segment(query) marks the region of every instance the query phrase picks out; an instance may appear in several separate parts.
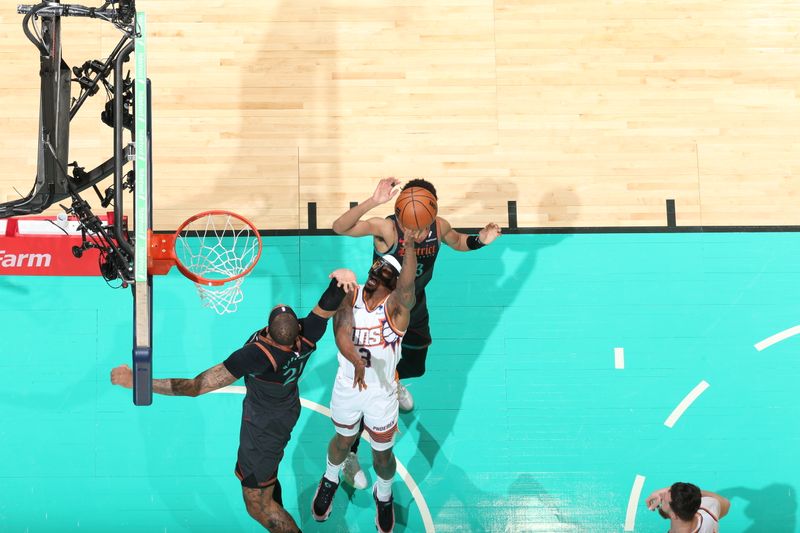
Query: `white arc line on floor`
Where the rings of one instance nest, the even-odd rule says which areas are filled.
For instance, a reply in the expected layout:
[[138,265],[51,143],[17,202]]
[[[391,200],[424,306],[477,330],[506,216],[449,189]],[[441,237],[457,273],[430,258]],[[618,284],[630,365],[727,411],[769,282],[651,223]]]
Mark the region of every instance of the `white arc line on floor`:
[[[435,529],[432,517],[426,502],[416,482],[402,463],[397,459],[397,469],[398,473],[409,489],[413,498],[419,509],[426,533],[435,533]],[[330,418],[330,409],[318,403],[300,397],[302,407],[312,410]],[[242,386],[228,386],[211,392],[213,393],[246,394],[246,387]]]
[[616,347],[614,350],[615,365],[615,369],[624,369],[624,348]]
[[800,325],[798,325],[780,332],[765,339],[754,345],[757,350],[761,351],[775,344],[793,336],[800,334]]
[[692,390],[686,396],[672,412],[664,423],[667,427],[672,428],[677,421],[694,401],[710,386],[704,379]]
[[644,483],[646,478],[644,476],[636,474],[630,494],[626,513],[626,517],[624,527],[624,531],[634,531],[635,522],[638,505]]

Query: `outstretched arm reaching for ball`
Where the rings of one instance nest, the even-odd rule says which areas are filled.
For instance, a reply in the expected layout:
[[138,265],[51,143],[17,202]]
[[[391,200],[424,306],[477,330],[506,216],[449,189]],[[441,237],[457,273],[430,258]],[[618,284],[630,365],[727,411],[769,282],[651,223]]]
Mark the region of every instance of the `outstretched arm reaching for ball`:
[[475,250],[491,243],[502,234],[500,227],[495,223],[489,223],[475,235],[467,235],[454,230],[448,221],[438,216],[441,239],[449,246],[453,249],[459,251],[468,251]]
[[[164,395],[195,397],[216,390],[234,383],[237,379],[221,363],[210,368],[191,379],[173,378],[152,380],[153,392]],[[111,370],[111,383],[127,388],[132,388],[133,384],[132,369],[127,365],[121,365]]]
[[301,321],[301,335],[313,343],[318,342],[324,335],[327,328],[328,319],[334,315],[342,302],[346,300],[346,294],[358,286],[355,275],[350,269],[337,269],[329,275],[331,282],[323,293],[314,309]]
[[420,230],[406,230],[404,237],[404,247],[402,269],[395,288],[389,296],[386,303],[388,313],[395,326],[401,330],[405,330],[408,326],[410,318],[410,311],[416,303],[415,286],[415,278],[417,266],[416,247],[416,240],[428,232],[427,228]]
[[[356,275],[352,270],[341,268],[330,273],[328,277],[332,280],[328,289],[324,292],[319,301],[312,311],[316,315],[324,319],[334,316],[341,302],[346,301],[346,295],[351,292],[357,289],[358,285]],[[339,291],[333,290],[335,284]]]
[[395,236],[392,223],[386,219],[377,217],[361,220],[364,215],[374,208],[391,200],[399,192],[395,188],[400,182],[395,177],[381,179],[372,196],[350,209],[334,221],[332,228],[336,234],[357,237],[371,235],[377,240],[383,241],[384,247],[391,247],[394,243]]

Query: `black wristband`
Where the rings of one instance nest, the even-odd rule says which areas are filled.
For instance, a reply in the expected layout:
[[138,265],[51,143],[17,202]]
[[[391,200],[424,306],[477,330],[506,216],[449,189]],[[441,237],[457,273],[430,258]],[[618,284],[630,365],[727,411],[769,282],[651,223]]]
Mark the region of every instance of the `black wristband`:
[[333,278],[325,292],[321,296],[318,304],[320,308],[326,311],[335,311],[340,305],[346,294],[343,288],[337,286],[338,282],[335,278]]
[[485,244],[481,242],[478,235],[471,235],[467,237],[466,242],[469,250],[476,250],[485,246]]

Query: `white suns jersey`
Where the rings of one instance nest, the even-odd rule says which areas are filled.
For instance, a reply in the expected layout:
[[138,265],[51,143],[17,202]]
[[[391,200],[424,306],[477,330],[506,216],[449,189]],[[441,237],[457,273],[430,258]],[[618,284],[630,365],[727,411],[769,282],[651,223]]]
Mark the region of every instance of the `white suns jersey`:
[[[401,342],[405,331],[398,330],[391,322],[385,307],[386,298],[373,309],[369,309],[364,299],[363,286],[359,286],[353,304],[354,325],[352,337],[356,350],[366,363],[365,376],[365,383],[377,385],[387,388],[393,388],[395,381],[395,371],[401,355]],[[339,351],[339,374],[346,379],[352,380],[354,376],[354,366]]]

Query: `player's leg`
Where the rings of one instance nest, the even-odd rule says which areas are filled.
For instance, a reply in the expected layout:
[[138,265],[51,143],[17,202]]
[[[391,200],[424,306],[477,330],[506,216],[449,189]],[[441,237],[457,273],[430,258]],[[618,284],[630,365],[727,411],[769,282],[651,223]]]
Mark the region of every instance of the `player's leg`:
[[266,453],[260,453],[257,458],[240,446],[239,460],[236,465],[235,474],[241,481],[246,508],[251,517],[272,532],[294,532],[299,530],[295,522],[282,506],[282,492],[280,483],[277,478],[277,469],[280,459],[277,455]]
[[402,346],[402,358],[398,367],[398,378],[401,379],[420,377],[424,374],[426,369],[425,365],[428,351],[428,346],[424,346],[404,344]]
[[279,480],[276,478],[275,484],[273,488],[273,498],[276,503],[283,507],[282,492],[282,488]]
[[[424,299],[418,306],[413,309],[409,327],[403,339],[401,359],[398,364],[397,369],[398,378],[402,380],[407,378],[420,377],[425,373],[425,364],[429,347],[432,341],[430,331],[428,310]],[[406,411],[413,409],[414,403],[412,395],[402,383],[398,381],[398,398],[401,410]]]
[[396,460],[392,448],[378,451],[373,448],[373,462],[377,477],[376,483],[373,487],[373,495],[376,505],[376,525],[380,533],[387,533],[393,531],[395,521],[392,490],[392,485],[396,471]]
[[329,468],[326,471],[326,477],[331,480],[338,483],[338,478],[339,470],[335,470],[336,468],[340,469],[348,454],[353,441],[359,436],[346,427],[341,430],[347,434],[343,435],[337,426],[337,432],[329,443],[327,456]]
[[[332,503],[339,484],[339,477],[352,442],[357,436],[354,423],[353,428],[341,427],[337,426],[336,433],[329,443],[327,456],[326,469],[319,483],[312,502],[312,515],[315,520],[321,522],[327,520],[332,510]],[[344,435],[341,433],[349,433]]]
[[[361,416],[359,390],[352,388],[352,383],[348,387],[338,376],[335,381],[331,399],[331,418],[334,424],[336,433],[329,443],[327,453],[326,470],[320,481],[312,502],[312,516],[317,521],[326,521],[332,510],[332,504],[335,493],[339,485],[339,476],[353,441],[358,438]],[[368,394],[364,391],[364,397]]]
[[283,457],[285,447],[290,438],[292,430],[299,416],[300,408],[299,397],[288,398],[284,404],[268,411],[256,410],[246,404],[240,434],[240,442],[235,470],[235,474],[242,484],[243,496],[248,513],[258,522],[272,532],[295,532],[299,530],[295,522],[282,506],[282,493],[277,477],[279,464]]
[[342,479],[351,486],[357,489],[365,489],[367,486],[367,480],[365,472],[361,468],[358,458],[358,449],[361,439],[360,437],[364,429],[363,418],[360,423],[357,436],[354,440],[345,460],[342,472]]
[[242,488],[246,508],[250,516],[272,533],[295,533],[300,531],[295,521],[275,499],[274,492],[276,485],[272,484],[271,486],[260,488],[256,488],[244,486]]
[[400,379],[419,377],[425,373],[425,363],[429,346],[432,342],[429,323],[430,319],[425,297],[423,296],[412,310],[408,329],[402,341],[402,350],[401,359],[396,367]]
[[376,482],[373,487],[373,495],[376,505],[376,525],[380,533],[387,533],[393,530],[395,520],[394,513],[392,490],[392,485],[396,471],[396,462],[393,450],[395,435],[397,431],[398,413],[399,408],[397,397],[393,394],[388,395],[384,392],[380,397],[375,397],[366,410],[364,417],[365,426],[370,436],[373,455],[373,463],[376,475]]

